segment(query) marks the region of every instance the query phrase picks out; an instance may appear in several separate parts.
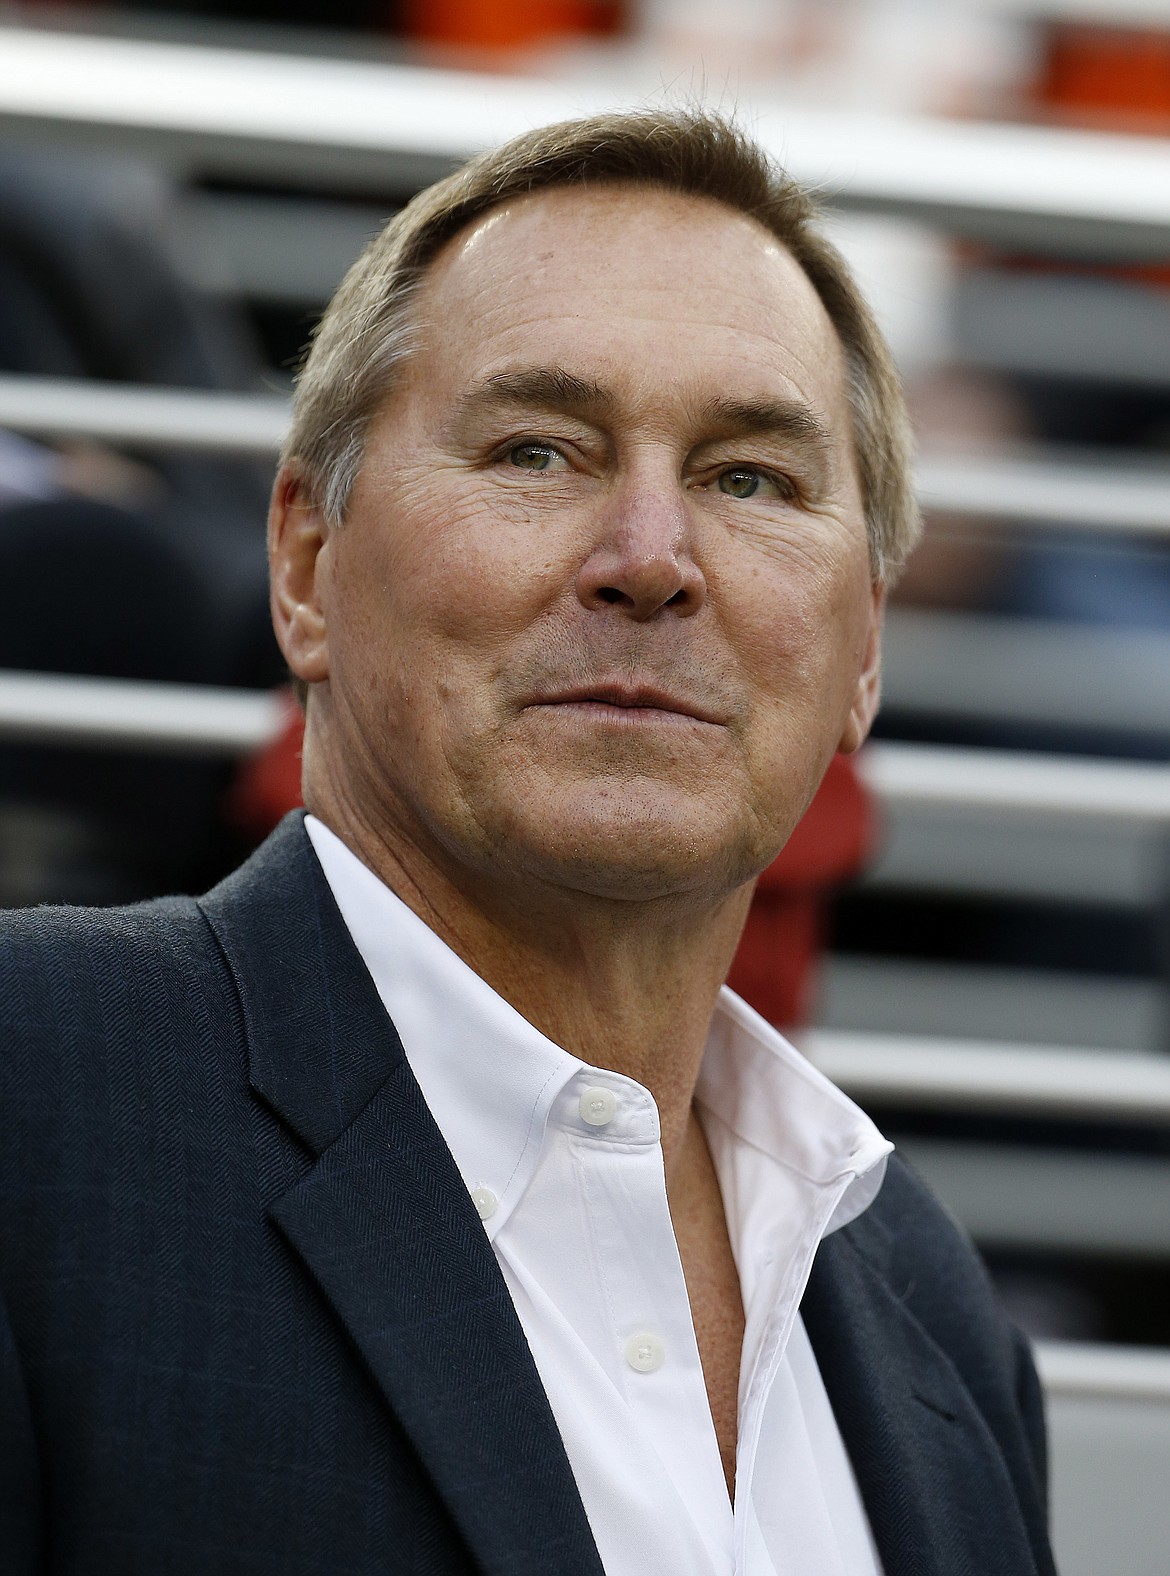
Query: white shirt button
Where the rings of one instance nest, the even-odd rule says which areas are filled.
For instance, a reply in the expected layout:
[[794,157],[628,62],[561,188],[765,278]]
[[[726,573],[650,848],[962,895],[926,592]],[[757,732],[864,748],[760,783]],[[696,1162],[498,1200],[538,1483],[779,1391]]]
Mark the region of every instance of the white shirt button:
[[653,1332],[643,1331],[636,1333],[629,1338],[625,1347],[625,1357],[630,1366],[639,1373],[655,1372],[663,1363],[665,1356],[665,1347],[660,1337]]
[[471,1197],[481,1219],[485,1220],[491,1217],[497,1210],[499,1201],[497,1195],[489,1188],[485,1186],[479,1186],[472,1191]]
[[613,1119],[617,1108],[617,1099],[613,1092],[605,1087],[596,1086],[585,1089],[580,1097],[579,1108],[581,1119],[587,1124],[594,1127],[603,1127]]

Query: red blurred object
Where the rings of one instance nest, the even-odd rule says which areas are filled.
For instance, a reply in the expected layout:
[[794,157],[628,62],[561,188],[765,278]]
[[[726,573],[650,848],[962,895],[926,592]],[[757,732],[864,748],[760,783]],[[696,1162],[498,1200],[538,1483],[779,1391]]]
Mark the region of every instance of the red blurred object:
[[568,35],[611,33],[620,26],[620,8],[616,1],[596,0],[405,0],[401,13],[406,35],[426,43],[484,48],[516,48]]
[[1151,29],[1055,22],[1046,31],[1043,67],[1035,89],[1038,101],[1065,121],[1137,131],[1170,132],[1170,29]]
[[[815,978],[815,964],[823,949],[826,905],[832,890],[859,870],[873,845],[874,819],[871,802],[849,757],[835,756],[815,798],[777,860],[762,873],[728,983],[770,1022],[791,1027],[807,1020]],[[232,791],[229,811],[234,824],[259,842],[288,811],[301,805],[302,713],[289,693],[285,726],[274,740],[244,762]]]
[[[1065,125],[1142,134],[1170,135],[1170,27],[1150,28],[1054,20],[1043,28],[1039,69],[1028,91],[1029,108],[1043,119]],[[1005,255],[985,248],[983,252],[1004,267],[1043,273],[1064,272],[1094,274],[1165,289],[1170,283],[1170,264],[1161,261],[1133,262]],[[977,262],[979,250],[964,242],[964,248]]]
[[770,1022],[791,1028],[807,1021],[816,980],[815,967],[824,947],[827,904],[833,890],[860,870],[872,849],[876,828],[872,803],[849,756],[835,756],[815,797],[778,858],[761,874],[745,928],[727,983]]
[[227,807],[228,818],[239,831],[259,842],[271,831],[284,815],[302,804],[301,769],[304,717],[292,691],[287,690],[283,698],[285,717],[280,733],[266,745],[242,761],[229,793]]

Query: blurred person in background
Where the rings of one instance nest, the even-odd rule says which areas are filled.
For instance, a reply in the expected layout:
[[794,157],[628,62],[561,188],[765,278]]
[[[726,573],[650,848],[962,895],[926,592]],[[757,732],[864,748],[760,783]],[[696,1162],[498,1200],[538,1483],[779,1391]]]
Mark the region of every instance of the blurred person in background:
[[[268,628],[263,522],[267,488],[263,469],[250,461],[173,452],[131,457],[94,442],[44,443],[0,431],[0,570],[14,594],[0,636],[0,668],[107,678],[252,687],[276,683],[282,668]],[[8,148],[0,156],[0,371],[45,377],[212,390],[246,390],[261,385],[261,360],[241,312],[210,294],[196,277],[171,184],[150,167],[125,158]],[[219,811],[229,769],[216,760],[144,758],[138,753],[77,751],[6,743],[0,750],[0,902],[122,902],[175,888],[197,889],[234,863],[241,850]]]
[[869,1119],[723,985],[752,896],[837,753],[858,749],[877,710],[883,601],[916,532],[902,399],[887,348],[807,198],[725,121],[663,110],[567,124],[520,137],[421,194],[373,241],[333,298],[306,364],[269,521],[273,615],[282,650],[306,693],[305,803],[243,868],[209,895],[105,913],[43,910],[7,919],[2,944],[3,1077],[0,1548],[12,1572],[373,1571],[785,1576],[1050,1576],[1040,1391],[1025,1343],[1004,1319],[973,1250]]

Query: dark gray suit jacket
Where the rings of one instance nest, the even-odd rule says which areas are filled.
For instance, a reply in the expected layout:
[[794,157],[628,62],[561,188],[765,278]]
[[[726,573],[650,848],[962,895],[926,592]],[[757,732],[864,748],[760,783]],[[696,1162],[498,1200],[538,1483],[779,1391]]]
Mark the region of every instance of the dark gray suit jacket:
[[[599,1576],[600,1564],[555,1423],[491,1248],[295,816],[238,872],[201,902],[175,898],[120,911],[43,910],[7,915],[0,927],[0,1568],[11,1576],[224,1573],[270,1576],[483,1572],[501,1576]],[[1051,1576],[1044,1510],[1043,1431],[1036,1378],[1023,1344],[1002,1318],[972,1250],[910,1172],[894,1161],[877,1203],[820,1249],[803,1312],[889,1576]]]

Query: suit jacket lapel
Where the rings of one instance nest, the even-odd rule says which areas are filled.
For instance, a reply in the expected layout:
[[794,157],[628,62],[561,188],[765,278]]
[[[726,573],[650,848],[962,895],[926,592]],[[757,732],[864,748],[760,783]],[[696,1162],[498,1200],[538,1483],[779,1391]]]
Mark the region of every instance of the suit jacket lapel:
[[244,1018],[253,1088],[305,1143],[315,1160],[307,1175],[268,1211],[332,1305],[414,1445],[482,1569],[505,1576],[556,1572],[600,1576],[601,1566],[564,1448],[503,1278],[460,1176],[406,1061],[402,1047],[340,917],[298,816],[287,819],[253,859],[202,903],[236,981]]
[[1022,1517],[1012,1526],[1009,1508],[1018,1501],[1000,1449],[951,1362],[901,1300],[882,1272],[885,1228],[865,1216],[822,1242],[802,1305],[803,1317],[863,1498],[887,1576],[1032,1576],[1036,1569]]

